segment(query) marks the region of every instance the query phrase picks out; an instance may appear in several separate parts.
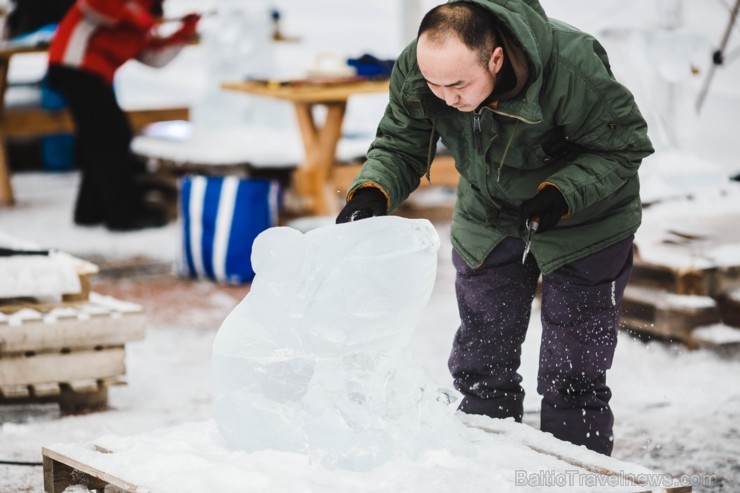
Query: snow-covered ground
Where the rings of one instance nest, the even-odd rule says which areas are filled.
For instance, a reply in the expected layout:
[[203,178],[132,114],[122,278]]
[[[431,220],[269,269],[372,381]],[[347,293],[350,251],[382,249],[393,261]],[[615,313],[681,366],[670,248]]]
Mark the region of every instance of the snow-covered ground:
[[[110,411],[60,418],[52,408],[0,409],[0,460],[39,461],[41,446],[56,443],[83,442],[110,435],[126,436],[211,419],[211,346],[218,326],[245,290],[226,290],[206,282],[191,283],[180,293],[174,281],[142,288],[148,281],[99,279],[92,288],[143,304],[151,320],[145,340],[127,345],[127,386],[110,388]],[[614,457],[672,475],[699,474],[717,477],[716,486],[694,491],[733,491],[740,483],[740,435],[736,424],[740,413],[740,389],[737,384],[740,356],[736,351],[688,350],[681,346],[655,342],[646,344],[622,333],[610,379],[614,393],[613,406],[616,417]],[[38,240],[54,244],[54,233],[73,254],[103,253],[117,243],[116,254],[131,253],[162,261],[175,250],[175,226],[156,231],[111,235],[100,229],[74,228],[65,215],[55,212],[72,201],[76,175],[20,175],[15,178],[21,204],[36,203],[27,209],[4,211],[0,219],[0,229],[6,230],[11,218],[25,218],[30,226],[12,230],[34,232],[36,223],[47,224]],[[451,385],[445,362],[458,320],[453,286],[454,274],[450,258],[449,225],[441,222],[436,226],[441,238],[437,279],[432,297],[419,322],[411,347],[416,361],[441,388]],[[523,376],[527,395],[525,422],[537,427],[539,404],[535,388],[540,326],[536,309],[524,349]],[[41,468],[0,465],[0,492],[41,491]],[[349,473],[336,473],[343,477],[336,483],[346,486],[353,476]],[[323,485],[306,488],[312,491],[340,491]],[[464,487],[467,478],[450,478],[455,487]],[[273,465],[266,469],[280,475],[280,468]],[[259,491],[281,491],[277,486]],[[373,491],[371,485],[356,491]],[[57,220],[45,223],[46,215]],[[201,300],[196,307],[190,306],[195,300]]]
[[[145,340],[127,345],[127,386],[111,388],[108,412],[60,418],[49,408],[0,408],[0,460],[39,461],[41,445],[63,442],[82,442],[109,435],[131,435],[211,419],[210,351],[217,327],[245,292],[204,283],[189,283],[181,297],[165,297],[167,291],[181,293],[169,283],[155,294],[144,295],[136,280],[99,279],[93,288],[142,303],[152,319]],[[740,354],[732,351],[686,350],[683,346],[641,342],[622,334],[609,380],[614,393],[613,406],[616,417],[614,457],[662,472],[705,475],[716,480],[693,491],[737,491],[740,487],[740,389],[737,378],[740,373]],[[675,85],[656,84],[646,69],[652,59],[639,49],[644,39],[615,36],[604,41],[613,57],[614,69],[635,91],[658,145],[679,144],[671,160],[664,153],[644,163],[643,178],[653,196],[682,195],[715,187],[723,175],[740,172],[735,150],[736,115],[740,107],[740,61],[719,70],[699,119],[679,108],[676,119],[661,122],[662,108],[655,98],[655,87],[695,96],[701,85],[707,62],[691,50],[675,50],[678,61],[666,68],[670,73],[676,65],[688,71],[685,55],[703,66],[699,76],[674,75]],[[71,211],[78,175],[23,173],[12,177],[19,204],[12,209],[0,210],[0,231],[87,258],[123,260],[141,256],[155,262],[172,262],[179,242],[175,224],[157,230],[113,235],[99,228],[78,228],[71,223]],[[307,67],[316,51],[338,50],[336,39],[342,39],[341,52],[355,57],[367,50],[383,57],[393,57],[404,43],[399,1],[367,0],[352,2],[352,9],[334,1],[302,2],[286,0],[274,3],[282,8],[284,33],[303,37],[304,43],[276,48],[277,61],[299,61]],[[449,223],[435,224],[442,238],[436,283],[431,300],[418,325],[411,347],[416,361],[441,388],[451,385],[445,361],[458,322],[449,241]],[[119,79],[119,95],[127,106],[184,101],[197,106],[213,100],[212,75],[205,68],[212,61],[195,48],[162,72],[128,65]],[[592,32],[638,27],[656,31],[656,7],[667,2],[603,1],[597,6],[586,0],[544,0],[543,5],[549,14]],[[684,1],[684,30],[717,45],[728,18],[723,1],[708,2]],[[525,345],[522,370],[527,397],[525,422],[537,427],[539,406],[535,388],[540,326],[536,308]],[[334,483],[330,475],[310,484],[261,481],[259,491],[281,491],[281,483],[311,491],[378,491],[377,483],[368,484],[362,476],[336,472],[342,477]],[[42,491],[42,468],[0,465],[0,492]],[[366,131],[378,110],[361,104],[350,108],[347,124],[354,131]],[[447,491],[473,487],[474,468],[439,484],[427,476],[422,483]],[[231,5],[225,1],[170,0],[172,12],[205,9],[204,5]],[[269,113],[269,126],[292,125],[289,108]],[[252,123],[260,112],[238,103],[231,120],[247,114]],[[275,477],[289,472],[269,462],[263,469]],[[386,470],[392,477],[404,464],[391,464]],[[670,180],[673,163],[681,172],[679,179]],[[206,486],[190,485],[193,491],[212,491]],[[16,76],[34,68],[18,66]],[[694,98],[687,97],[682,103],[693,108]],[[416,491],[413,484],[406,484],[403,491]],[[422,11],[432,3],[419,1]],[[229,489],[247,489],[238,483]],[[683,203],[680,210],[692,211]]]

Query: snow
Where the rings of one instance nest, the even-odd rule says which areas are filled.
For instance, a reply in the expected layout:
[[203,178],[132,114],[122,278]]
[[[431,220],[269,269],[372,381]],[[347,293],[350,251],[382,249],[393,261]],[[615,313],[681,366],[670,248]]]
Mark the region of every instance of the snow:
[[12,298],[30,296],[40,297],[79,293],[81,289],[79,278],[74,260],[66,254],[52,254],[47,256],[33,255],[23,256],[0,257],[0,298]]
[[715,324],[713,325],[704,327],[700,327],[692,331],[692,338],[704,342],[715,344],[736,344],[740,343],[740,331],[737,327],[732,327],[722,324]]
[[[563,463],[529,456],[528,452],[484,434],[477,438],[478,455],[468,457],[449,450],[431,451],[419,460],[400,458],[365,474],[330,470],[309,461],[306,455],[284,452],[231,452],[221,446],[212,414],[211,349],[217,328],[243,295],[206,283],[191,283],[179,306],[165,289],[130,301],[143,304],[152,321],[145,340],[127,344],[127,385],[110,389],[109,411],[60,418],[49,406],[0,408],[0,460],[39,461],[42,445],[95,442],[131,455],[120,466],[124,474],[142,466],[150,470],[141,480],[166,488],[179,486],[181,491],[243,490],[246,483],[261,491],[411,491],[490,490],[492,484],[503,486],[496,491],[534,491],[538,489],[510,488],[516,467],[531,471],[562,469]],[[688,350],[681,346],[640,342],[622,333],[609,379],[614,395],[612,403],[616,418],[614,458],[661,473],[704,475],[693,491],[734,491],[740,484],[740,435],[736,426],[740,411],[740,358],[735,350]],[[682,114],[667,122],[655,117],[659,101],[636,85],[641,108],[651,120],[651,134],[664,144],[690,133],[677,150],[664,147],[643,165],[644,197],[655,203],[645,210],[645,222],[637,237],[640,253],[652,262],[698,267],[737,265],[738,188],[722,178],[740,172],[735,148],[740,62],[719,69],[699,119]],[[112,263],[136,258],[159,264],[172,264],[178,245],[177,225],[134,233],[110,233],[103,229],[74,227],[70,217],[78,178],[77,174],[19,173],[12,177],[19,203],[14,208],[0,211],[0,232],[77,256]],[[283,9],[283,32],[303,37],[304,42],[279,47],[274,60],[297,71],[308,68],[319,51],[339,51],[356,56],[367,50],[381,57],[394,57],[403,44],[398,1],[360,1],[345,5],[328,0],[306,3],[285,0],[275,4]],[[410,347],[414,359],[439,388],[451,385],[445,362],[458,321],[447,222],[435,224],[443,244],[438,254],[437,278],[430,301],[419,320]],[[162,72],[128,64],[116,82],[125,107],[197,104],[214,91],[203,50],[193,46]],[[592,32],[637,27],[654,30],[658,2],[603,0],[596,9],[588,0],[542,0],[548,13]],[[684,2],[684,28],[716,45],[728,19],[721,2]],[[523,352],[526,423],[537,428],[539,404],[535,389],[540,331],[539,308],[536,304]],[[265,128],[293,131],[290,108],[233,98],[235,116],[224,115],[223,120],[246,118],[253,125],[256,108],[270,109]],[[0,466],[0,491],[42,491],[41,468]],[[348,108],[347,129],[360,136],[372,132],[378,105],[370,101]],[[646,63],[642,53],[608,47],[617,75],[638,75]],[[706,58],[698,76],[675,75],[672,88],[684,95],[683,104],[691,107],[706,74]],[[11,65],[11,78],[33,80],[44,61],[27,54]],[[93,289],[126,290],[134,278],[114,282],[101,278],[93,281]],[[177,11],[201,10],[215,2],[170,1]],[[690,241],[691,256],[674,246],[699,230],[704,236]],[[283,150],[301,155],[299,144],[286,139]],[[178,483],[179,473],[198,471],[191,483]],[[724,328],[710,327],[706,331],[723,340]],[[686,122],[690,129],[671,127],[676,122]],[[671,299],[681,304],[707,300]],[[516,436],[520,441],[528,433],[522,427]]]
[[[327,472],[298,454],[261,452],[250,458],[237,451],[230,455],[220,448],[212,411],[211,350],[217,327],[240,300],[212,283],[195,283],[189,296],[164,297],[170,288],[147,294],[119,298],[146,304],[145,312],[152,320],[144,340],[127,344],[127,386],[110,388],[109,411],[60,418],[53,408],[41,406],[20,411],[11,406],[0,409],[0,460],[40,461],[40,447],[53,444],[111,443],[136,443],[162,451],[156,437],[171,435],[174,442],[164,455],[178,460],[169,460],[147,454],[148,461],[130,459],[134,462],[150,464],[163,474],[151,473],[157,484],[171,480],[188,464],[208,479],[230,481],[238,471],[245,471],[237,485],[254,477],[263,492],[284,491],[286,486],[323,491],[378,491],[386,477],[403,485],[423,484],[436,491],[473,486],[484,488],[477,475],[507,486],[513,477],[495,464],[508,463],[494,450],[486,450],[474,459],[459,458],[444,450],[433,453],[413,468],[409,460],[388,463],[376,473]],[[622,333],[609,379],[614,395],[612,402],[616,417],[614,458],[671,475],[694,474],[716,475],[716,482],[731,490],[740,480],[736,470],[740,447],[735,423],[740,412],[740,393],[736,384],[740,361],[736,353],[720,353],[705,349],[689,351],[680,346],[639,342]],[[438,253],[437,277],[431,299],[421,316],[411,343],[412,357],[440,388],[451,386],[445,362],[458,321],[448,222],[435,224],[443,244]],[[75,228],[63,221],[51,231],[40,231],[30,226],[60,207],[60,203],[42,198],[57,193],[58,175],[20,174],[14,178],[24,209],[2,211],[0,226],[18,214],[28,220],[28,233],[62,237],[71,248],[104,254],[112,235],[101,229]],[[527,393],[525,422],[537,428],[539,404],[535,388],[540,333],[539,308],[536,303],[523,353],[522,372]],[[41,491],[41,468],[0,466],[0,491]],[[117,252],[162,259],[158,236],[150,237],[151,231],[116,235],[124,242]],[[123,292],[134,280],[107,281],[104,277],[93,282],[93,290],[117,285]],[[551,463],[538,463],[531,457],[521,462],[522,467],[532,471],[550,469]],[[202,455],[191,451],[191,444],[205,446]],[[697,488],[693,491],[721,491],[717,486]],[[195,481],[192,491],[211,491]],[[209,300],[209,307],[198,306],[197,300]],[[515,460],[525,452],[509,452]],[[183,305],[167,306],[180,298]],[[415,475],[403,476],[411,466]],[[165,229],[176,237],[175,229]]]
[[740,302],[740,289],[736,289],[732,291],[731,291],[727,294],[728,298],[733,301]]
[[650,263],[688,269],[693,268],[699,269],[737,266],[740,255],[740,182],[729,182],[718,188],[705,187],[684,199],[668,200],[651,206],[645,210],[643,223],[636,236],[636,241],[640,257]]
[[688,311],[699,311],[703,309],[714,308],[717,304],[715,300],[710,296],[690,295],[683,295],[675,294],[653,288],[629,285],[626,291],[631,299],[637,299],[650,300],[656,308],[665,310],[676,309],[684,309]]
[[[473,428],[461,428],[468,450],[460,451],[445,449],[429,451],[416,458],[399,457],[370,471],[344,472],[318,467],[304,454],[272,450],[266,450],[249,453],[228,451],[212,421],[185,424],[137,436],[125,437],[108,435],[95,440],[94,446],[111,453],[97,453],[91,443],[85,448],[68,444],[53,447],[55,451],[80,459],[86,464],[103,469],[136,484],[144,484],[153,491],[161,492],[204,491],[227,491],[239,484],[239,491],[300,491],[310,486],[310,491],[322,492],[339,491],[371,492],[376,491],[412,492],[425,491],[445,491],[461,483],[460,478],[469,476],[464,485],[482,492],[496,484],[496,492],[542,491],[535,485],[523,488],[522,474],[528,473],[534,476],[540,471],[549,471],[564,478],[569,474],[583,476],[567,491],[576,492],[594,491],[587,483],[589,473],[553,456],[535,453],[527,444],[532,438],[530,428],[513,422],[500,423],[491,428],[492,433]],[[596,466],[623,473],[623,478],[614,477],[614,488],[607,482],[600,492],[633,492],[637,489],[628,478],[650,475],[650,470],[604,457],[598,460]],[[593,455],[548,437],[537,437],[536,446],[557,452],[562,457],[591,460]],[[178,460],[161,461],[160,457],[177,454]],[[476,419],[473,423],[485,423],[491,420]],[[469,474],[471,470],[479,471],[474,475]]]

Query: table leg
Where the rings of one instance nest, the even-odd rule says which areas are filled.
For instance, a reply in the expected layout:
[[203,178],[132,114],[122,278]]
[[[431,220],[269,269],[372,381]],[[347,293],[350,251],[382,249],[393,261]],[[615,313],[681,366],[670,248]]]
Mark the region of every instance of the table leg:
[[[10,178],[10,171],[6,149],[6,141],[4,131],[0,130],[0,203],[5,206],[9,206],[15,203],[14,195]],[[9,65],[9,58],[4,57],[0,57],[0,125],[4,125],[5,97],[5,91],[7,87],[7,77]]]
[[321,103],[327,107],[326,119],[322,127],[318,127],[313,117],[312,110],[314,104],[296,102],[295,106],[304,145],[306,157],[305,161],[296,172],[295,179],[295,189],[297,194],[303,198],[308,198],[307,210],[312,214],[319,215],[326,215],[336,213],[335,195],[329,187],[328,179],[336,160],[336,149],[341,133],[346,107],[346,102]]
[[15,200],[10,177],[9,162],[8,164],[6,149],[6,141],[4,136],[0,135],[0,203],[5,206],[10,206],[14,204]]

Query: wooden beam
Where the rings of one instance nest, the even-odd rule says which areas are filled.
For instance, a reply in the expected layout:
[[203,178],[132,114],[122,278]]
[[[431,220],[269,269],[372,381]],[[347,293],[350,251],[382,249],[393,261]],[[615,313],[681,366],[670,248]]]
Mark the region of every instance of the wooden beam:
[[[36,136],[59,133],[74,133],[74,124],[67,110],[50,111],[42,108],[22,109],[4,109],[1,104],[4,96],[4,87],[0,87],[0,205],[7,206],[13,205],[15,201],[6,149],[6,137]],[[139,130],[152,123],[160,121],[183,120],[189,120],[189,109],[185,107],[131,110],[126,111],[130,124],[135,131]],[[4,81],[1,72],[7,69],[7,58],[4,65],[0,62],[0,81]]]
[[714,324],[720,321],[719,309],[715,300],[709,297],[677,295],[659,289],[628,285],[625,291],[622,305],[621,322],[626,328],[659,336],[678,340],[691,344],[691,333],[695,328]]
[[51,353],[0,359],[0,387],[15,385],[27,385],[50,382],[67,382],[79,380],[111,377],[125,374],[125,351],[123,346],[104,349],[97,351],[93,350],[65,353]]
[[[25,108],[23,109],[7,109],[0,120],[0,131],[7,137],[33,136],[58,133],[74,133],[74,122],[67,110],[46,110],[42,108]],[[130,124],[134,130],[139,130],[152,123],[160,121],[183,120],[189,120],[189,109],[185,107],[169,108],[130,110],[126,111]]]
[[19,325],[1,325],[3,344],[0,354],[4,357],[9,353],[20,353],[30,351],[40,351],[54,348],[58,350],[62,348],[73,350],[83,348],[92,348],[96,346],[117,346],[129,341],[144,339],[147,320],[144,312],[117,314],[121,316],[112,317],[110,313],[101,315],[89,315],[89,320],[80,320],[76,317],[67,319],[59,319],[54,323],[46,323],[42,320],[27,321]]
[[[145,491],[135,485],[99,470],[84,463],[80,460],[69,456],[68,449],[63,453],[55,451],[52,447],[42,447],[44,478],[44,492],[49,493],[62,493],[70,486],[81,484],[91,490],[108,490],[105,486],[112,485],[124,492],[135,493],[139,491]],[[83,452],[87,455],[90,451],[84,448]]]

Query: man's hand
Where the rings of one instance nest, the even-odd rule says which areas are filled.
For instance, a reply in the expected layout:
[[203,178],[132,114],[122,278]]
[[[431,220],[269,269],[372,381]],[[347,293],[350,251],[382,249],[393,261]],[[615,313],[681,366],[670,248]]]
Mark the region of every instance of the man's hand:
[[356,191],[350,200],[340,212],[335,222],[339,224],[358,220],[376,216],[383,216],[387,214],[387,200],[384,194],[378,189],[374,187],[365,187]]
[[533,197],[525,201],[522,205],[520,213],[521,224],[525,224],[526,221],[535,217],[539,217],[539,226],[536,233],[542,233],[552,228],[559,222],[562,217],[568,213],[569,209],[564,197],[555,186],[546,186]]

